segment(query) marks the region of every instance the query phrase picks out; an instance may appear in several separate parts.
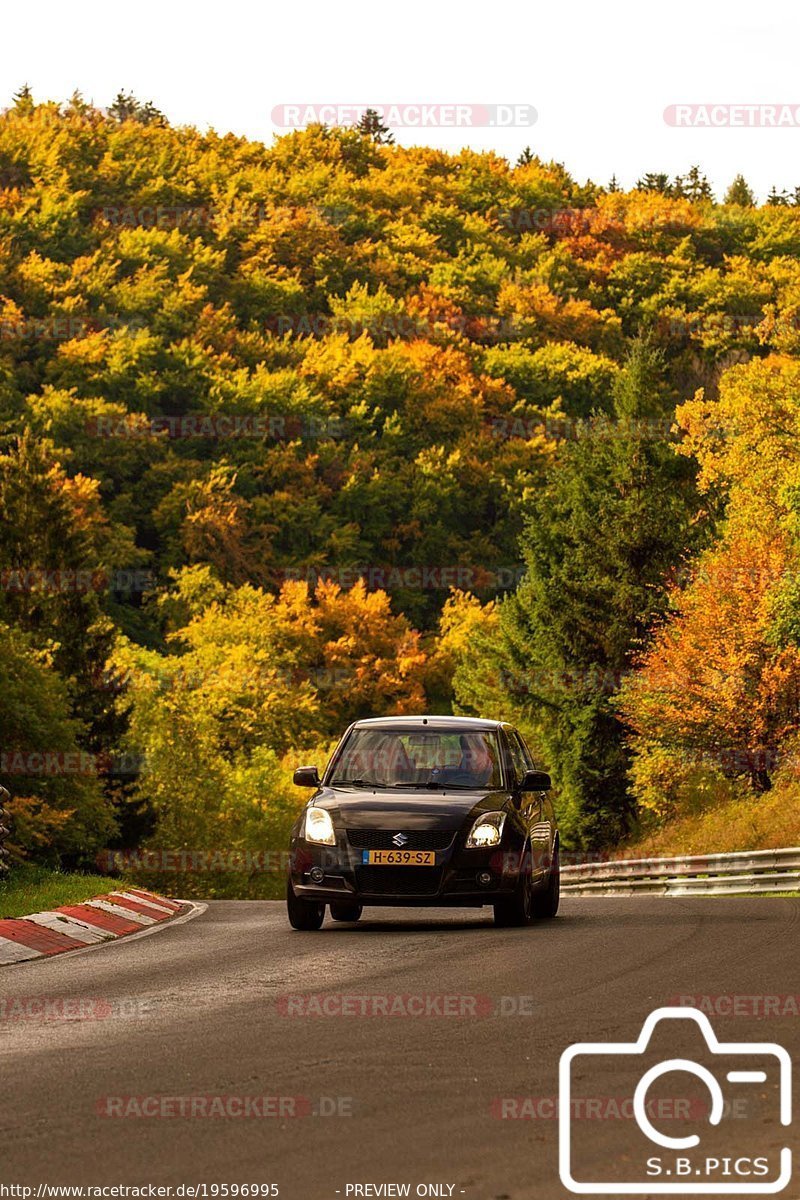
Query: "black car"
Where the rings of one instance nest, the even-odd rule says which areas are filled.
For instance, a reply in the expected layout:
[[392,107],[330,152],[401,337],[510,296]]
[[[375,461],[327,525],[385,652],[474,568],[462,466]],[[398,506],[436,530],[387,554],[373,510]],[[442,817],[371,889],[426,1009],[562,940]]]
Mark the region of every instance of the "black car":
[[549,790],[551,777],[536,768],[522,736],[508,723],[480,719],[430,716],[363,719],[347,728],[321,780],[315,767],[299,767],[294,774],[295,784],[316,789],[292,830],[287,906],[290,924],[297,930],[319,930],[328,904],[334,921],[357,921],[365,905],[418,906],[493,906],[497,926],[528,925],[535,917],[554,918],[559,905],[559,837]]

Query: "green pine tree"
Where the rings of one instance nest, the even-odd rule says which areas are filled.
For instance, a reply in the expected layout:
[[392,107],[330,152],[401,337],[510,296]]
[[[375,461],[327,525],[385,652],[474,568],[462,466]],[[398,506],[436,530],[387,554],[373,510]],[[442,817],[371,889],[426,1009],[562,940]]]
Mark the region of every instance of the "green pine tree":
[[108,733],[117,728],[111,697],[96,686],[113,644],[113,628],[101,609],[100,594],[105,585],[100,559],[90,531],[82,524],[62,487],[58,487],[58,471],[45,447],[26,432],[0,461],[0,561],[7,576],[0,597],[0,619],[28,631],[42,649],[51,649],[54,666],[70,687],[75,714],[89,731],[87,744],[92,750],[108,744]]
[[574,844],[590,847],[615,842],[627,832],[635,815],[627,778],[629,762],[625,730],[616,713],[615,695],[636,651],[645,644],[650,626],[665,610],[665,575],[685,554],[692,540],[691,521],[697,506],[691,465],[675,454],[670,440],[657,352],[646,338],[633,347],[626,372],[614,395],[615,419],[600,415],[581,429],[576,440],[563,446],[545,487],[534,493],[521,542],[527,573],[518,589],[501,607],[499,660],[512,663],[513,699],[537,731],[544,758],[560,786],[565,836]]
[[376,144],[393,144],[395,139],[389,128],[383,121],[379,113],[374,108],[367,108],[355,126],[360,133],[369,138]]
[[131,121],[144,125],[156,124],[161,125],[167,124],[166,117],[151,101],[141,102],[131,93],[126,93],[120,90],[108,110],[108,115],[114,120],[120,123]]
[[658,192],[665,194],[669,191],[669,178],[666,173],[656,172],[648,172],[636,182],[636,189],[641,191]]
[[789,197],[786,190],[778,191],[774,185],[770,189],[766,202],[768,206],[787,206],[789,203]]
[[737,174],[727,190],[725,194],[724,201],[725,205],[736,205],[744,207],[754,207],[756,203],[754,194],[742,174]]
[[27,113],[33,111],[35,104],[31,88],[26,82],[13,96],[13,106],[15,111],[19,113]]
[[698,166],[694,164],[682,179],[683,193],[687,198],[693,202],[713,200],[713,193],[709,182]]

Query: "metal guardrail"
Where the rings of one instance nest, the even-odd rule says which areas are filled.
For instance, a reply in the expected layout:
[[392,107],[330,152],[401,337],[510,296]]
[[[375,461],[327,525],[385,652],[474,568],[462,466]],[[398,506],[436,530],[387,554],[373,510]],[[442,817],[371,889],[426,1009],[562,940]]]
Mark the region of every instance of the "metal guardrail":
[[0,786],[0,876],[7,870],[8,864],[7,852],[5,848],[5,840],[9,832],[9,828],[7,816],[5,808],[5,801],[10,798],[8,791],[4,788]]
[[784,849],[664,858],[623,860],[565,866],[561,870],[562,891],[574,895],[622,895],[645,894],[676,896],[687,896],[713,893],[733,895],[793,891],[800,891],[800,847]]

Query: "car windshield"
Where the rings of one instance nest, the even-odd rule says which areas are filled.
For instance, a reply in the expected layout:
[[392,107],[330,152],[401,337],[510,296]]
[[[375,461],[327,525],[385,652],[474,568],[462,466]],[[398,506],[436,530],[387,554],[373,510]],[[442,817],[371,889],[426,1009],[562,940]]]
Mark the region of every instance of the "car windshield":
[[389,788],[409,788],[422,790],[497,788],[501,786],[500,756],[497,737],[493,731],[462,729],[355,728],[334,763],[329,783],[337,785]]

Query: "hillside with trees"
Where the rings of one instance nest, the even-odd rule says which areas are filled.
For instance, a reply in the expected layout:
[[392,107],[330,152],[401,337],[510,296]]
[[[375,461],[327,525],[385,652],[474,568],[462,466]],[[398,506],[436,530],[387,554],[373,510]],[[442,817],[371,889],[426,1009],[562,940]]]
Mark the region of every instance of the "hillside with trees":
[[[11,790],[12,854],[54,864],[85,866],[107,848],[238,852],[282,849],[299,801],[290,770],[301,759],[321,762],[350,719],[393,712],[456,711],[517,719],[555,783],[565,839],[574,851],[602,851],[728,804],[758,806],[777,793],[800,829],[795,752],[800,725],[800,557],[800,198],[774,192],[760,208],[740,175],[719,204],[698,167],[677,179],[650,172],[631,191],[576,181],[560,163],[394,145],[378,121],[343,130],[314,126],[264,144],[171,124],[154,105],[123,94],[104,112],[75,95],[67,104],[38,103],[24,87],[0,118],[0,730],[0,782]],[[756,824],[741,837],[764,844],[771,834]]]

